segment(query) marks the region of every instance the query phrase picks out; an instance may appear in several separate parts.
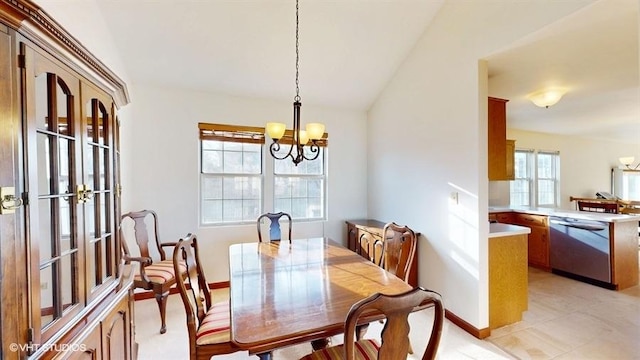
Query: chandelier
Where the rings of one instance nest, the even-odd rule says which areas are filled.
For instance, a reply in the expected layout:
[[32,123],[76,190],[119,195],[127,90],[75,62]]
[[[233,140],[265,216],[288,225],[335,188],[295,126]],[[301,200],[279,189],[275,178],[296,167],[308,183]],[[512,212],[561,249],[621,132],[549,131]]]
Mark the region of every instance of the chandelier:
[[632,167],[632,163],[634,162],[635,158],[634,156],[628,156],[626,157],[620,157],[619,160],[628,170],[637,170],[640,166],[640,162],[634,167]]
[[[278,160],[283,160],[290,157],[296,166],[304,160],[313,160],[317,158],[320,152],[318,142],[323,136],[325,128],[324,124],[318,123],[308,123],[305,130],[301,130],[300,120],[301,98],[299,94],[299,0],[296,0],[296,41],[295,45],[296,51],[296,71],[295,75],[296,93],[293,104],[293,129],[291,134],[292,138],[291,146],[287,154],[279,157],[277,154],[280,150],[280,141],[285,134],[286,126],[284,123],[280,123],[270,122],[266,124],[266,129],[267,133],[273,142],[270,146],[270,152],[273,157]],[[305,146],[311,141],[308,152],[305,156]]]

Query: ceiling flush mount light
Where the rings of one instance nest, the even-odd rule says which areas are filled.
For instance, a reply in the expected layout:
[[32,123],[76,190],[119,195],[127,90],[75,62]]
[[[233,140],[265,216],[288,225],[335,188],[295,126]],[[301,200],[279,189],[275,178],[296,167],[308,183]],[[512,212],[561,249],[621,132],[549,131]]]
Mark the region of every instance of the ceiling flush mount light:
[[619,159],[620,163],[624,165],[627,169],[633,170],[637,170],[640,166],[640,162],[634,167],[631,166],[635,159],[635,157],[634,156],[630,156],[628,157],[620,157]]
[[547,89],[541,90],[528,95],[527,97],[537,106],[547,108],[557,103],[562,97],[566,93],[566,89],[556,88],[549,88]]
[[[289,153],[278,158],[277,154],[280,149],[280,144],[279,140],[285,135],[286,128],[284,123],[276,123],[272,122],[266,124],[266,129],[268,136],[274,140],[270,147],[270,152],[273,157],[278,160],[282,160],[290,157],[296,166],[304,160],[313,160],[317,158],[319,154],[319,146],[317,142],[323,137],[325,128],[324,124],[316,123],[310,123],[306,125],[306,130],[302,130],[300,126],[300,120],[301,98],[299,95],[299,0],[296,0],[296,73],[295,77],[296,89],[293,106],[293,128],[292,135],[293,139]],[[311,139],[311,144],[309,150],[311,154],[308,157],[304,152],[304,147],[309,141]]]

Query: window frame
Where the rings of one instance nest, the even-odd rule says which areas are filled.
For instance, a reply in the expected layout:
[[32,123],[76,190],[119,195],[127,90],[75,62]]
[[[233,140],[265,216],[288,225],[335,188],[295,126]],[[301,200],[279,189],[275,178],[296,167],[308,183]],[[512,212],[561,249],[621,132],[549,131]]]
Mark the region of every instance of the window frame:
[[[294,211],[286,211],[292,216],[292,220],[302,222],[325,221],[327,220],[327,200],[328,174],[327,170],[328,166],[327,159],[327,146],[326,148],[327,139],[326,132],[323,138],[324,142],[318,149],[321,153],[318,158],[322,158],[322,171],[318,174],[298,174],[278,173],[276,170],[276,161],[290,161],[289,159],[281,160],[272,159],[273,164],[271,166],[272,171],[271,176],[273,190],[272,205],[271,207],[274,212],[283,211],[285,210],[276,208],[277,204],[276,191],[276,179],[281,178],[316,179],[320,179],[322,183],[321,190],[321,215],[318,217],[296,217]],[[311,161],[317,161],[317,159]]]
[[[554,208],[558,208],[560,203],[560,196],[559,191],[560,187],[559,183],[560,179],[559,167],[560,161],[560,156],[559,151],[535,150],[535,157],[535,207]],[[540,181],[551,181],[553,184],[553,203],[540,204]],[[542,155],[551,156],[551,169],[552,177],[541,177],[540,172],[540,156]]]
[[[534,149],[516,148],[516,154],[523,153],[527,156],[526,167],[526,172],[525,177],[515,178],[510,182],[509,193],[509,201],[511,206],[524,206],[533,207],[556,208],[560,207],[560,152],[555,150],[544,150]],[[529,191],[528,204],[514,204],[514,186],[516,180],[521,181],[527,181]],[[553,181],[553,204],[540,204],[540,181]],[[552,177],[546,178],[540,178],[539,172],[540,155],[549,155],[553,156],[552,161],[551,168]],[[519,172],[517,160],[514,164],[516,177]]]
[[[199,144],[199,183],[198,196],[199,200],[198,219],[200,227],[217,227],[222,226],[255,224],[255,219],[248,219],[237,221],[219,221],[213,222],[205,221],[204,197],[204,179],[213,176],[231,176],[260,177],[260,196],[259,205],[261,213],[276,212],[276,196],[275,185],[277,177],[311,179],[316,178],[321,180],[321,217],[296,217],[291,213],[293,221],[300,222],[307,222],[326,221],[328,210],[328,133],[324,134],[323,139],[319,142],[322,161],[322,174],[277,174],[276,169],[276,161],[292,161],[288,158],[283,160],[277,160],[270,156],[267,144],[265,140],[265,128],[222,124],[198,123],[200,133]],[[261,153],[261,169],[260,174],[228,173],[205,173],[203,168],[204,154],[203,140],[214,140],[232,142],[243,142],[260,143]],[[281,143],[282,147],[288,146],[287,138]],[[265,196],[269,192],[273,196]]]
[[[258,216],[264,207],[264,152],[264,128],[220,124],[198,123],[200,135],[199,140],[199,223],[200,227],[219,226],[238,225],[254,223],[256,218],[246,219],[237,220],[231,221],[212,221],[214,222],[205,221],[205,201],[207,201],[204,191],[205,187],[204,183],[205,179],[214,177],[222,179],[223,183],[225,178],[233,178],[244,177],[248,178],[259,179]],[[224,168],[219,172],[204,172],[204,153],[206,150],[204,146],[204,141],[217,141],[221,143],[223,147],[220,151],[224,154],[224,143],[235,143],[243,145],[246,144],[257,144],[259,148],[260,169],[257,173],[235,172],[224,172]],[[220,200],[225,202],[224,193]],[[244,201],[244,196],[239,200]],[[243,149],[239,152],[244,153]]]

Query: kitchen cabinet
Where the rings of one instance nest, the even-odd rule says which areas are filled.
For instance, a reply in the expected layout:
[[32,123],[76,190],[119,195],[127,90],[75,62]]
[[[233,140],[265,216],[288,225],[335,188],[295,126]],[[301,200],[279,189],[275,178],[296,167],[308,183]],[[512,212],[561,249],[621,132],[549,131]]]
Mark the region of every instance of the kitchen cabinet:
[[[638,285],[640,277],[638,270],[638,223],[640,216],[596,212],[544,209],[533,209],[529,211],[524,209],[509,211],[490,211],[489,218],[501,223],[527,226],[531,231],[528,237],[528,264],[532,266],[610,289],[621,290]],[[576,244],[574,248],[567,249],[570,244]]]
[[489,328],[493,329],[510,324],[521,321],[523,312],[528,309],[528,282],[527,253],[527,234],[529,230],[525,228],[506,224],[490,224],[489,249]]
[[549,259],[549,234],[548,217],[543,215],[526,214],[515,212],[494,213],[497,222],[525,226],[531,229],[531,232],[528,236],[528,261],[529,265],[546,270],[550,270]]
[[[366,219],[360,220],[350,220],[346,221],[347,229],[347,245],[349,249],[379,265],[382,253],[382,246],[383,244],[382,233],[385,223],[377,220]],[[416,249],[409,273],[409,277],[408,281],[411,286],[418,287],[417,271],[418,273],[418,250],[416,245]],[[416,237],[419,237],[419,233],[416,233]]]
[[[507,172],[507,150],[506,127],[506,104],[508,100],[490,97],[488,99],[488,176],[489,180],[509,180]],[[514,179],[512,174],[511,179]]]
[[506,161],[505,165],[506,169],[506,180],[515,180],[515,140],[506,139]]
[[[125,84],[33,2],[26,0],[0,1],[0,94],[0,158],[0,189],[2,204],[0,212],[0,305],[0,354],[3,359],[98,358],[115,358],[130,359],[134,357],[133,325],[131,320],[133,275],[126,276],[121,259],[119,227],[120,208],[119,143],[117,109],[129,102]],[[110,319],[112,327],[96,329],[101,321]],[[86,345],[86,351],[74,352],[74,345]],[[11,344],[23,344],[19,349],[12,349]],[[104,356],[110,348],[113,357]]]

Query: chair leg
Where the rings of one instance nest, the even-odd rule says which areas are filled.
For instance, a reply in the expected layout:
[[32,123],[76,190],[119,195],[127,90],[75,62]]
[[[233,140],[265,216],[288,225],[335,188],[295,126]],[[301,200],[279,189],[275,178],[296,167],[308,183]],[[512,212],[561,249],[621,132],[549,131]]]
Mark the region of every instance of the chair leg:
[[166,331],[166,323],[165,319],[166,315],[166,310],[167,298],[169,294],[169,292],[168,291],[161,294],[156,294],[155,297],[159,307],[160,312],[161,322],[160,334],[164,334]]

